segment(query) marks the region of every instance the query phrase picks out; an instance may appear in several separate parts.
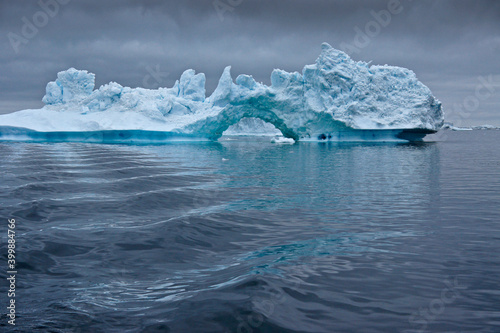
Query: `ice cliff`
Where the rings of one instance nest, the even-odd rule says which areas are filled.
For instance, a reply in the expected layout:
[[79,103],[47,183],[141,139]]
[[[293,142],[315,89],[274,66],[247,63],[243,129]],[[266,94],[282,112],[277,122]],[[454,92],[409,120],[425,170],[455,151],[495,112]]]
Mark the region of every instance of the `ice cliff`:
[[360,130],[401,130],[406,129],[436,131],[440,129],[444,122],[441,104],[411,70],[390,66],[378,66],[352,60],[347,54],[323,43],[322,51],[315,64],[305,66],[301,73],[296,72],[290,73],[277,69],[271,73],[271,87],[257,82],[250,75],[239,75],[233,82],[229,66],[225,69],[214,92],[207,98],[205,92],[205,75],[191,70],[186,70],[172,88],[160,88],[156,90],[124,87],[114,81],[94,90],[95,74],[73,68],[58,73],[56,81],[48,83],[43,101],[46,105],[40,110],[25,110],[0,116],[0,126],[7,126],[43,132],[81,132],[111,130],[142,130],[167,132],[180,135],[216,139],[231,126],[246,118],[258,118],[273,125],[287,137],[297,140],[340,138],[339,134]]

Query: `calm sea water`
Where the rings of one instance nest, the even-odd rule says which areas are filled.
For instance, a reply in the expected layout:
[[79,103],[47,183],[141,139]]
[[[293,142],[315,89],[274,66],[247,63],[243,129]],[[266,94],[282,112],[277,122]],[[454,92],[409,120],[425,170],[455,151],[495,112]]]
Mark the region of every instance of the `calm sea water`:
[[[500,332],[500,131],[446,132],[437,141],[418,144],[353,144],[303,143],[292,145],[274,145],[266,139],[224,140],[217,143],[180,143],[155,146],[0,143],[0,188],[1,246],[2,312],[0,331],[39,332]],[[16,329],[7,324],[5,313],[7,304],[7,218],[16,218],[17,263]]]

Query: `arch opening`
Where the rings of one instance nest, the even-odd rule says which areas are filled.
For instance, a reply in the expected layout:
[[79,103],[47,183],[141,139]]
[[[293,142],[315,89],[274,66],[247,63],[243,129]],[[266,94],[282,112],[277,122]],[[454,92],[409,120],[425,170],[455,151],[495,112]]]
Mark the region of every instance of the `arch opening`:
[[259,118],[253,117],[244,117],[235,124],[228,127],[222,134],[224,136],[279,136],[283,135],[281,131],[274,126],[274,125]]
[[190,128],[196,132],[200,131],[207,133],[211,140],[216,140],[221,137],[226,130],[231,126],[236,124],[244,118],[256,118],[273,125],[276,129],[280,131],[284,137],[291,138],[298,142],[299,135],[291,129],[287,127],[283,119],[279,118],[273,111],[252,107],[243,107],[239,106],[233,106],[227,107],[216,116],[208,118]]

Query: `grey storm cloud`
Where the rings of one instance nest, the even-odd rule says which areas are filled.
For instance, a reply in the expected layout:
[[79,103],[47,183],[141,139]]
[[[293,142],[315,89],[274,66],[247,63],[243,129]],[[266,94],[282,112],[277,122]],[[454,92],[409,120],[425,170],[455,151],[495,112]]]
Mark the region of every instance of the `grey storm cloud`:
[[438,1],[394,0],[347,1],[299,0],[270,1],[260,0],[205,0],[171,1],[149,0],[84,1],[70,0],[11,1],[0,0],[0,113],[40,107],[46,83],[55,79],[57,72],[72,67],[88,70],[96,74],[97,86],[113,81],[132,87],[172,86],[185,69],[192,68],[207,75],[207,92],[214,89],[225,66],[231,65],[233,77],[242,73],[253,75],[257,80],[268,84],[271,71],[275,68],[300,72],[303,66],[314,62],[319,53],[322,41],[347,51],[354,59],[411,68],[443,103],[448,120],[463,125],[491,124],[499,125],[500,81],[499,53],[500,49],[500,2],[493,0],[442,0]]

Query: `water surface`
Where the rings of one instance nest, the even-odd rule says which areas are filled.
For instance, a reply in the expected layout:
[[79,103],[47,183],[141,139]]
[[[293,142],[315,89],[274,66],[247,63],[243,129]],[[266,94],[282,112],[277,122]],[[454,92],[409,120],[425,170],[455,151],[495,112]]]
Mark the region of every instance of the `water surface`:
[[[7,218],[17,219],[18,273],[16,332],[461,332],[498,332],[500,328],[500,213],[500,131],[444,132],[437,141],[418,144],[374,144],[300,143],[293,145],[274,145],[266,139],[222,139],[218,142],[178,143],[154,146],[123,145],[0,143],[0,207],[2,244],[0,252],[6,262]],[[4,316],[0,325],[10,331]],[[0,278],[5,281],[6,269],[0,270]],[[0,293],[6,295],[5,283]]]

